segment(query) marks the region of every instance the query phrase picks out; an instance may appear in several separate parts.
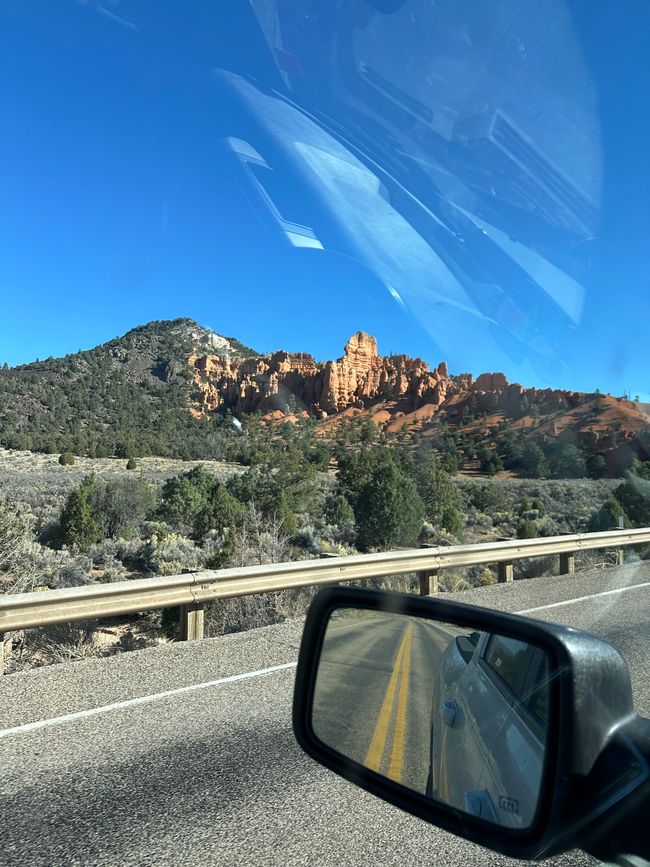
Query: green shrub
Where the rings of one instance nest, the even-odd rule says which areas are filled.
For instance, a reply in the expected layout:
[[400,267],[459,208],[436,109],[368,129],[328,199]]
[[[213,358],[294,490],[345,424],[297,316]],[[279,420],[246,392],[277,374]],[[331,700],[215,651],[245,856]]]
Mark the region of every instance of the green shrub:
[[532,502],[532,509],[536,511],[539,518],[545,517],[546,511],[545,506],[540,498],[535,498]]
[[601,454],[597,454],[591,455],[586,459],[586,468],[590,477],[594,479],[599,479],[604,477],[606,470],[606,462],[605,457]]
[[355,452],[347,450],[339,456],[339,471],[337,477],[340,489],[343,494],[352,506],[353,510],[356,510],[356,505],[361,492],[369,482],[374,472],[381,463],[393,459],[385,450],[378,448],[370,448],[366,447]]
[[153,537],[146,545],[143,555],[147,569],[158,575],[166,575],[179,574],[184,570],[199,570],[205,566],[205,556],[203,552],[193,541],[175,533],[170,533],[159,538]]
[[314,526],[310,525],[306,525],[298,529],[291,540],[293,545],[308,551],[313,554],[318,554],[321,549],[321,540]]
[[0,499],[0,592],[21,592],[32,589],[33,577],[33,556],[36,546],[34,540],[34,525],[33,516],[23,504]]
[[97,484],[95,476],[91,474],[84,479],[80,486],[72,490],[68,496],[60,518],[61,533],[63,541],[67,545],[76,547],[82,551],[88,550],[91,545],[100,541],[103,537],[101,525],[92,508],[91,498]]
[[123,478],[95,484],[90,495],[90,503],[92,511],[102,529],[104,537],[112,539],[130,537],[155,507],[155,499],[151,486],[142,478]]
[[613,495],[620,505],[623,511],[628,517],[633,526],[640,527],[650,526],[650,481],[636,476],[629,475],[628,479],[614,490]]
[[199,466],[182,475],[169,479],[163,487],[160,514],[161,518],[178,529],[190,529],[198,538],[212,530],[222,531],[227,527],[239,526],[244,518],[244,509],[242,505],[215,476]]
[[325,517],[330,524],[338,526],[342,526],[347,523],[354,521],[354,510],[344,495],[333,495],[328,499],[325,509]]
[[518,469],[522,466],[524,459],[524,449],[519,434],[510,427],[504,431],[499,440],[499,450],[503,460],[504,466],[508,469]]
[[133,457],[129,457],[129,458],[126,465],[126,469],[129,470],[136,470],[137,468],[137,460]]
[[584,454],[575,444],[564,444],[556,450],[552,460],[552,467],[554,475],[561,478],[584,478],[587,474],[587,466]]
[[58,463],[63,466],[69,466],[74,465],[75,461],[72,452],[66,451],[61,454],[58,460]]
[[483,447],[478,451],[478,455],[480,462],[481,471],[490,476],[492,476],[503,469],[503,463],[496,450]]
[[480,512],[492,513],[504,511],[507,506],[507,499],[502,488],[493,482],[484,482],[482,483],[473,483],[467,494],[469,504]]
[[106,538],[112,539],[130,537],[155,506],[155,501],[152,486],[143,479],[124,478],[107,481],[99,480],[93,475],[89,475],[68,496],[60,518],[61,535],[65,544],[76,547],[83,551]]
[[540,447],[536,443],[528,442],[523,449],[521,463],[526,473],[531,477],[538,478],[547,476],[549,471],[544,453]]
[[298,528],[296,515],[289,504],[288,499],[283,497],[281,499],[277,509],[273,515],[280,521],[282,530],[287,536],[292,536],[297,532]]
[[525,520],[517,526],[517,538],[524,539],[536,538],[540,535],[535,521]]
[[362,549],[375,548],[388,548],[399,545],[414,545],[423,525],[425,510],[415,483],[389,460],[377,467],[359,493],[355,510],[358,544]]
[[418,492],[424,505],[426,519],[436,527],[454,533],[462,527],[462,518],[459,508],[460,501],[457,489],[449,475],[444,469],[436,456],[432,455],[426,459],[417,461],[417,467],[415,471],[415,478]]
[[597,511],[593,513],[588,523],[588,532],[595,532],[611,530],[617,528],[619,524],[619,518],[623,517],[624,521],[624,526],[629,526],[629,519],[621,505],[614,496],[610,496]]

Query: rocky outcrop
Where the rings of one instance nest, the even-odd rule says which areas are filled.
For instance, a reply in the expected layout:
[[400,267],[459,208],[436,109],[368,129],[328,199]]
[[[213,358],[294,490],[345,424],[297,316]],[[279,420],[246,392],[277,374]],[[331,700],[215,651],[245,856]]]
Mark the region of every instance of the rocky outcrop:
[[503,372],[483,373],[475,379],[468,373],[450,377],[445,362],[432,369],[423,359],[400,355],[382,356],[378,354],[376,338],[358,331],[346,343],[343,356],[334,361],[318,362],[309,354],[280,351],[268,355],[242,356],[229,353],[210,355],[194,355],[189,358],[195,383],[193,412],[197,415],[228,409],[236,414],[308,411],[311,415],[322,418],[350,408],[367,409],[382,402],[391,407],[390,415],[415,412],[423,406],[431,417],[442,409],[459,418],[467,408],[473,415],[499,413],[507,417],[521,417],[529,412],[536,415],[570,411],[593,397],[581,393],[547,389],[527,389],[509,382]]
[[500,372],[498,373],[483,373],[477,378],[472,387],[476,391],[491,391],[489,392],[501,391],[507,388],[509,384],[504,374]]
[[353,405],[364,406],[370,401],[383,400],[406,400],[414,410],[423,403],[440,405],[453,384],[444,363],[432,371],[422,359],[402,355],[378,356],[376,339],[358,331],[346,344],[344,355],[336,361],[324,363],[323,386],[319,404],[322,411],[339,411]]
[[382,400],[406,401],[409,409],[416,409],[424,403],[438,407],[444,402],[448,395],[460,391],[443,363],[433,370],[421,359],[403,355],[379,356],[375,338],[358,331],[346,344],[343,356],[335,361],[316,362],[310,354],[280,351],[269,355],[250,358],[222,355],[191,356],[189,362],[194,373],[196,413],[228,408],[236,413],[269,412],[279,409],[306,409],[311,413],[322,416],[353,406],[364,407],[370,403]]

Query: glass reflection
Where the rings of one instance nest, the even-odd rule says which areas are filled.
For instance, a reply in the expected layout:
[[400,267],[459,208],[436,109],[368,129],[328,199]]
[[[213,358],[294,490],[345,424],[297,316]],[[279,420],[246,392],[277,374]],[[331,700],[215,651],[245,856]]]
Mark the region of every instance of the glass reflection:
[[543,649],[508,637],[402,615],[348,608],[335,611],[328,622],[315,687],[312,722],[317,737],[341,754],[409,788],[491,822],[516,829],[532,824],[539,797],[545,750],[548,697],[548,663]]

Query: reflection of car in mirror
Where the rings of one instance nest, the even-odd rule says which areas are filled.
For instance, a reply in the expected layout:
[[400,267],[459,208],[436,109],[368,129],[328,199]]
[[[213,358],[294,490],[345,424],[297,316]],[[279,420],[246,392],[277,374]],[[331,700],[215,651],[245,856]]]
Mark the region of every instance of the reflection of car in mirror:
[[548,622],[441,600],[351,588],[323,588],[311,605],[301,645],[294,696],[293,721],[297,741],[312,757],[362,788],[446,830],[510,856],[538,860],[578,847],[596,856],[622,864],[647,863],[650,852],[645,819],[650,788],[650,730],[648,720],[635,714],[629,675],[624,660],[611,645],[591,635]]
[[545,749],[547,693],[548,686],[546,654],[537,646],[501,635],[475,632],[455,638],[443,654],[432,703],[430,767],[427,794],[463,811],[509,827],[527,827],[532,823],[540,791]]

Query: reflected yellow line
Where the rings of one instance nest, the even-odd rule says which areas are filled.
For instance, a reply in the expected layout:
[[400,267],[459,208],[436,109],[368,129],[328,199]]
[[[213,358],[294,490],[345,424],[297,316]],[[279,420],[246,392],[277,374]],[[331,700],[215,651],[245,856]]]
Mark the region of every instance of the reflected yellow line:
[[[403,666],[406,653],[409,652],[409,659],[406,665],[410,670],[410,644],[414,627],[410,623],[406,629],[399,646],[392,672],[375,727],[372,740],[363,764],[370,769],[379,772],[382,759],[384,752],[397,689],[398,680]],[[403,678],[400,693],[399,703],[406,702],[406,694],[403,699],[405,677]],[[403,730],[402,732],[402,753],[403,751]]]
[[402,666],[400,686],[393,738],[393,743],[387,776],[397,782],[401,781],[404,756],[404,741],[405,737],[411,660],[411,648],[413,632],[413,626],[409,625],[405,635],[406,642],[402,659]]

